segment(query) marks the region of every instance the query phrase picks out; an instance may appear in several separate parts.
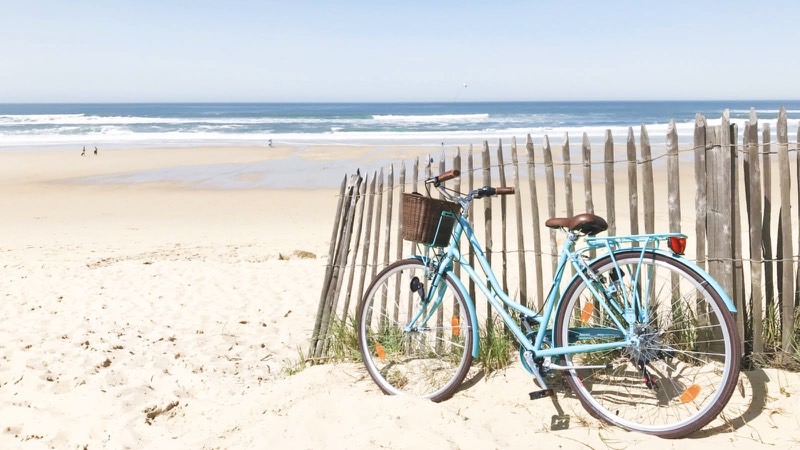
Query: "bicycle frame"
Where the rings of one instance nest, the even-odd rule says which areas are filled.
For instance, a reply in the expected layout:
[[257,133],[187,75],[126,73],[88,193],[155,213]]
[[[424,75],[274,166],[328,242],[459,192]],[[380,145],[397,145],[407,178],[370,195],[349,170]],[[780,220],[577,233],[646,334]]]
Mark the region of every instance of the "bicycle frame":
[[[623,243],[639,243],[640,247],[628,249],[641,252],[633,282],[650,282],[640,272],[642,260],[647,253],[655,253],[675,257],[679,256],[657,249],[657,243],[672,237],[687,237],[682,234],[676,233],[586,238],[586,247],[575,249],[578,235],[568,231],[566,240],[560,252],[552,284],[541,313],[536,312],[513,300],[501,287],[472,228],[464,215],[458,215],[451,242],[441,255],[425,301],[433,307],[421,309],[407,325],[406,331],[413,329],[417,323],[426,324],[442,301],[442,289],[438,285],[452,270],[454,262],[458,262],[470,278],[480,290],[511,332],[522,346],[538,358],[619,348],[630,345],[635,322],[647,322],[647,308],[634,308],[641,299],[631,297],[623,290],[623,305],[611,304],[603,293],[598,292],[589,267],[593,262],[610,255],[618,273],[622,274],[613,253]],[[589,330],[576,330],[597,335],[618,337],[612,342],[582,344],[560,347],[551,346],[555,341],[554,330],[550,330],[550,348],[541,348],[546,338],[553,314],[562,300],[559,289],[568,266],[574,267],[576,273],[569,283],[579,278],[583,279],[598,304],[604,308],[614,323],[615,328],[593,328]],[[475,302],[460,279],[455,276],[450,276],[466,301],[473,325],[473,357],[478,357],[480,344],[478,323]],[[539,324],[533,343],[503,306],[508,308]],[[461,252],[458,245],[462,234],[466,234],[467,240],[486,278],[482,280]],[[736,311],[733,303],[716,282],[709,277],[705,280],[722,295],[726,305],[732,312]],[[583,257],[584,253],[601,247],[609,252],[589,261]],[[689,260],[680,257],[680,261],[700,273],[706,273]],[[427,256],[413,255],[427,266],[433,259]],[[611,314],[611,307],[623,317],[627,326],[618,320],[615,314]],[[641,292],[648,292],[646,283]]]

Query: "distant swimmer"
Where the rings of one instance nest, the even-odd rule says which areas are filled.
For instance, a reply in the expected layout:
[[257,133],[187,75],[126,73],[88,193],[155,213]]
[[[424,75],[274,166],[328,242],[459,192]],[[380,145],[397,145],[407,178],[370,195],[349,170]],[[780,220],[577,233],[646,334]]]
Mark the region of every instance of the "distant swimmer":
[[82,151],[81,156],[85,156],[85,146],[83,146],[83,150]]

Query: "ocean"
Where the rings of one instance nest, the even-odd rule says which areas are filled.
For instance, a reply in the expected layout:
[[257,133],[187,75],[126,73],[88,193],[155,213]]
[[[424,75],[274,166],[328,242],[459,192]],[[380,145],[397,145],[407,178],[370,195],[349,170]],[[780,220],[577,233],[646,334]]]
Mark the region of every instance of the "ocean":
[[[529,133],[539,149],[546,134],[554,146],[560,146],[568,133],[575,160],[579,160],[582,135],[587,134],[593,149],[602,153],[606,130],[611,130],[615,143],[624,145],[631,126],[638,144],[641,125],[646,125],[654,155],[663,154],[668,122],[675,120],[681,149],[691,148],[696,113],[705,115],[710,125],[719,124],[723,110],[728,109],[732,122],[739,124],[740,138],[752,107],[758,112],[759,125],[770,123],[774,142],[778,110],[785,107],[789,121],[789,142],[796,142],[800,108],[800,101],[639,101],[635,102],[604,101],[600,102],[376,103],[173,103],[139,104],[0,104],[0,152],[51,150],[73,151],[77,156],[82,148],[100,147],[101,155],[108,149],[134,151],[138,148],[241,146],[292,146],[292,156],[251,164],[196,165],[100,176],[75,181],[95,184],[177,182],[194,187],[233,189],[284,187],[293,188],[326,188],[338,186],[343,176],[359,170],[368,174],[391,164],[399,164],[398,148],[406,148],[408,154],[444,150],[465,149],[473,144],[478,150],[486,140],[493,149],[501,142],[507,149],[513,136],[522,144]],[[371,148],[367,155],[348,152],[346,146]],[[333,152],[343,145],[346,150],[328,158],[318,152]],[[307,152],[316,147],[316,156],[310,157]]]
[[675,120],[681,140],[690,140],[696,112],[705,115],[711,124],[718,123],[723,110],[728,109],[733,122],[742,130],[752,108],[756,109],[760,123],[774,123],[780,107],[786,108],[790,126],[790,142],[796,139],[797,122],[800,118],[800,101],[758,101],[648,101],[425,103],[153,103],[131,104],[0,104],[0,151],[42,148],[76,148],[84,145],[123,148],[172,146],[227,145],[278,145],[463,145],[508,139],[513,136],[523,140],[529,133],[536,139],[548,134],[552,142],[559,142],[566,131],[576,143],[585,132],[592,141],[600,142],[608,129],[617,140],[623,143],[629,126],[637,134],[644,123],[653,144],[663,141],[668,121]]

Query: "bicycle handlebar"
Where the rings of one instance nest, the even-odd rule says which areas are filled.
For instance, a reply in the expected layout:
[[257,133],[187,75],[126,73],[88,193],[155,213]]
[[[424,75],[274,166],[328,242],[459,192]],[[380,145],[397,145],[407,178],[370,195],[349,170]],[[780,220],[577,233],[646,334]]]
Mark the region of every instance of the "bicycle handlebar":
[[446,191],[441,185],[444,182],[460,176],[460,170],[454,169],[429,178],[424,182],[427,184],[433,184],[444,195],[454,201],[469,202],[473,199],[477,199],[499,195],[510,195],[515,194],[515,187],[496,187],[486,186],[472,191],[465,197],[454,196]]
[[427,180],[426,179],[426,183],[432,183],[436,186],[443,182],[456,178],[460,175],[460,170],[454,169],[443,173],[437,176],[432,177]]
[[486,186],[476,190],[472,192],[473,198],[477,199],[499,195],[510,195],[515,193],[515,187],[494,187]]

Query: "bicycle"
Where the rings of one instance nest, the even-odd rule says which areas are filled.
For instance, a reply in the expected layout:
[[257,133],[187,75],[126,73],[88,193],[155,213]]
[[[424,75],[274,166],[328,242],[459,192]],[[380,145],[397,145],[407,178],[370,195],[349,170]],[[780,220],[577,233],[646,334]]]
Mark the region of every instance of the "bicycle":
[[[403,238],[419,241],[426,251],[389,265],[373,279],[357,309],[359,349],[369,375],[384,393],[422,396],[438,402],[447,399],[459,388],[479,353],[479,324],[474,301],[460,278],[454,274],[455,262],[472,279],[520,346],[522,368],[533,375],[540,389],[529,394],[531,399],[555,395],[546,381],[559,372],[587,411],[595,417],[627,429],[668,438],[683,437],[704,427],[722,411],[736,386],[740,367],[741,350],[732,315],[736,310],[730,298],[710,275],[683,255],[687,237],[679,233],[597,237],[609,227],[602,217],[586,213],[567,218],[550,218],[544,225],[567,234],[555,269],[553,282],[540,313],[513,300],[501,287],[467,218],[471,201],[489,196],[514,194],[514,188],[483,187],[464,194],[444,188],[443,183],[460,175],[455,169],[425,181],[429,196],[404,194],[404,201],[424,199],[428,209],[414,226],[404,226]],[[482,281],[458,246],[463,234],[487,279]],[[575,270],[562,294],[560,287],[568,267]],[[430,185],[442,193],[444,199],[430,198]],[[405,230],[416,226],[420,231],[411,238]],[[601,251],[600,257],[589,258],[590,250]],[[578,239],[586,245],[576,249]]]

